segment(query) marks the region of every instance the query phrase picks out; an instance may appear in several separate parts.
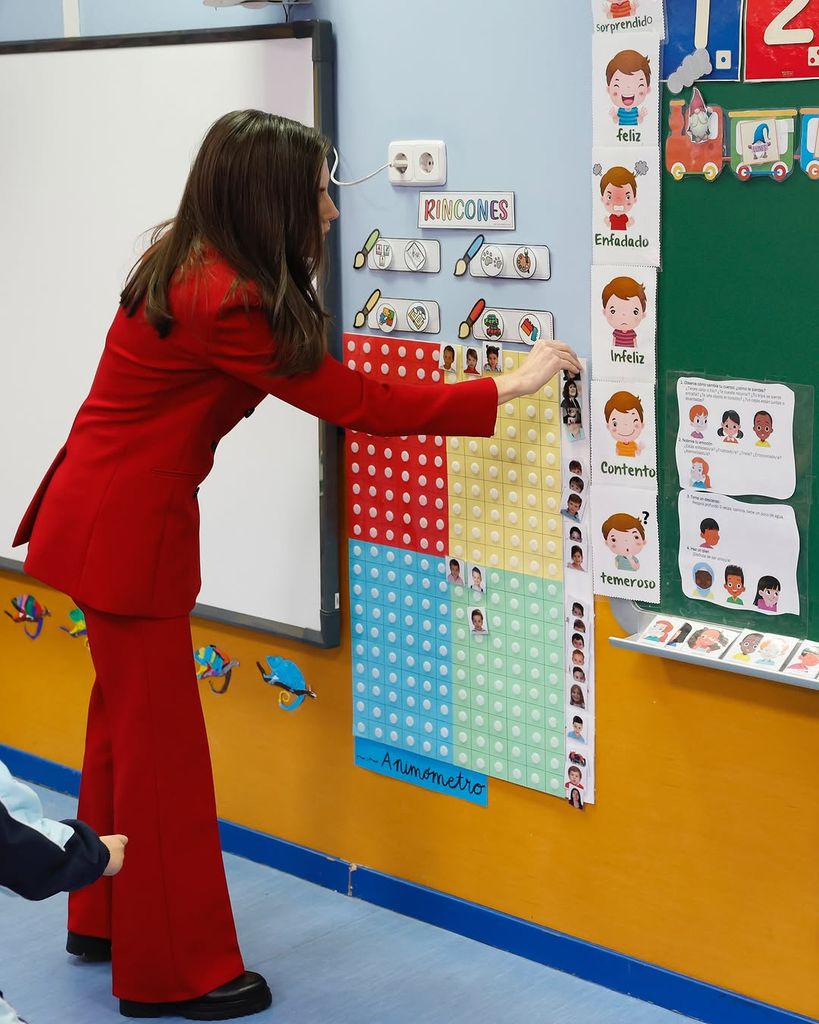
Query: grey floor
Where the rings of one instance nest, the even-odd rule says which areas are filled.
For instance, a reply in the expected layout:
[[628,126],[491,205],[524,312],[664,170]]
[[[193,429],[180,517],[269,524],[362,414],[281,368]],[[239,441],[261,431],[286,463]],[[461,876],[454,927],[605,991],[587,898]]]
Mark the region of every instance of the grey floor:
[[[565,1024],[684,1024],[688,1019],[445,931],[363,903],[234,856],[225,857],[240,939],[247,966],[266,975],[274,994],[274,1007],[252,1019],[260,1024],[516,1024]],[[0,896],[0,989],[29,1024],[96,1024],[123,1020],[111,995],[109,965],[82,965],[64,953],[65,896],[37,904]],[[63,819],[77,813],[74,799],[40,789],[47,816]]]

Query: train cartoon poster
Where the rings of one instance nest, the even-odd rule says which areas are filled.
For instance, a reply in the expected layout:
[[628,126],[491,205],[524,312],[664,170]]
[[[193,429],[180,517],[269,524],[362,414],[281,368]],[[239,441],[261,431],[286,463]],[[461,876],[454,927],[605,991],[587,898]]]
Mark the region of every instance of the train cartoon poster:
[[649,489],[637,489],[619,485],[595,484],[594,489],[591,534],[592,538],[594,593],[654,604],[660,603],[660,563],[657,524],[657,492]]
[[656,380],[656,306],[657,268],[642,266],[621,267],[610,265],[596,265],[591,268],[591,297],[592,363],[598,375],[612,380],[649,382]]
[[794,510],[789,506],[776,504],[749,504],[721,495],[682,490],[678,498],[680,537],[678,564],[683,592],[690,598],[716,604],[725,609],[739,611],[755,611],[765,615],[800,614],[800,604],[797,575],[800,541]]
[[668,117],[669,131],[665,146],[665,168],[677,182],[690,175],[704,176],[709,182],[715,180],[727,165],[742,182],[759,177],[782,181],[790,176],[797,164],[812,181],[819,181],[819,108],[813,107],[742,110],[727,110],[708,101],[707,96],[697,85],[688,94],[669,100]]
[[[691,85],[694,80],[738,81],[740,77],[742,46],[742,0],[674,0],[666,5],[666,34],[662,54],[662,73],[672,92],[679,92],[680,88]],[[707,63],[702,64],[705,54]]]
[[656,423],[654,385],[650,382],[627,383],[594,378],[591,399],[592,443],[592,479],[594,484],[616,483],[635,488],[657,487]]
[[641,147],[625,148],[593,148],[592,185],[592,226],[593,260],[595,264],[613,263],[619,265],[660,265],[660,193],[659,148]]
[[620,33],[614,36],[596,35],[593,42],[593,73],[592,124],[594,145],[625,147],[658,145],[660,97],[659,70],[660,36],[650,33]]
[[745,19],[745,80],[750,81],[769,81],[819,78],[819,4],[814,0],[746,0]]
[[631,32],[647,32],[663,36],[665,32],[665,20],[663,0],[592,0],[592,10],[594,22],[594,30],[596,34],[615,36]]
[[676,442],[676,459],[681,487],[732,495],[758,495],[785,500],[792,496],[797,485],[793,443],[794,393],[789,387],[778,383],[681,377],[677,381],[679,424]]

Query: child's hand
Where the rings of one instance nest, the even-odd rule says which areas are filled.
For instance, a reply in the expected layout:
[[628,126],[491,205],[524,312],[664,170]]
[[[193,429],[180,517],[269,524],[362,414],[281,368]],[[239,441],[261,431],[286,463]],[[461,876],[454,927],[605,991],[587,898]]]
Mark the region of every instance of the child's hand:
[[109,863],[104,872],[104,876],[114,876],[120,871],[124,863],[125,847],[128,842],[128,838],[124,835],[100,836],[101,842],[108,848],[110,855]]

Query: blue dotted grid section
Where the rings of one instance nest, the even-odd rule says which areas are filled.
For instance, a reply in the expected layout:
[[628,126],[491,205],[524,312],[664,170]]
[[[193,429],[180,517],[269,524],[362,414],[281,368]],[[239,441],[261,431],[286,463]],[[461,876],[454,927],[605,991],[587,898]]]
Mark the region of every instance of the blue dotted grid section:
[[408,550],[351,540],[349,546],[353,681],[353,734],[453,764],[452,734],[451,673],[451,604],[443,559]]
[[[353,653],[353,734],[553,794],[563,796],[565,715],[563,705],[563,584],[497,569],[488,570],[486,594],[477,598],[467,589],[446,584],[446,560],[403,549],[349,541],[351,613]],[[470,611],[477,603],[484,610],[488,634],[478,636],[470,628]]]

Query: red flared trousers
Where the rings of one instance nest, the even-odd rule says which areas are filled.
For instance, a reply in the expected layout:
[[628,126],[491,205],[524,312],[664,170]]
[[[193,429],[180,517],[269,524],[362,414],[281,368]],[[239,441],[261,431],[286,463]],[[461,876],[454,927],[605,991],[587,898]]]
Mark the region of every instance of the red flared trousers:
[[149,619],[111,615],[85,607],[84,611],[96,677],[90,700],[78,815],[101,834],[125,834],[129,838],[123,870],[113,879],[104,878],[69,897],[69,930],[112,940],[113,992],[120,998],[149,1002],[175,1001],[197,997],[241,975],[244,969],[237,941],[220,848],[210,757],[194,667],[189,618]]

